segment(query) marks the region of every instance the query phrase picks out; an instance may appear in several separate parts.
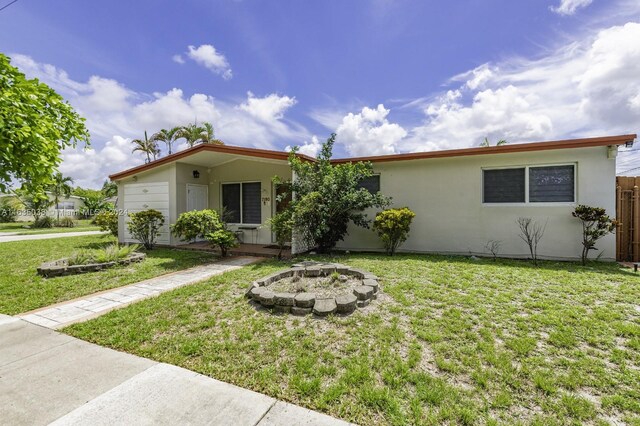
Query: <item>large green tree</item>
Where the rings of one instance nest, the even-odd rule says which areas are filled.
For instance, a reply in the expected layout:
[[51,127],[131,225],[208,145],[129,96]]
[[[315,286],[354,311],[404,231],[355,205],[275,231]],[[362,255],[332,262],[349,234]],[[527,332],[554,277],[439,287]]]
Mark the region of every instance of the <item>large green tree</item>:
[[[289,208],[293,209],[293,227],[298,237],[309,247],[314,247],[321,252],[329,252],[347,233],[347,227],[351,221],[358,226],[369,228],[371,221],[364,211],[370,208],[383,208],[389,205],[390,199],[379,192],[372,193],[359,185],[363,180],[373,175],[372,165],[368,162],[331,164],[332,151],[336,136],[332,134],[324,144],[316,161],[310,161],[297,155],[297,146],[290,152],[289,161],[296,178],[290,184],[290,191],[295,194]],[[276,183],[283,183],[276,178]],[[286,197],[285,193],[279,197]]]
[[85,120],[76,113],[69,103],[48,86],[35,79],[28,79],[15,67],[11,65],[9,57],[0,53],[0,192],[6,192],[12,183],[20,183],[26,189],[35,194],[44,194],[44,189],[52,183],[52,178],[60,163],[62,150],[69,147],[75,147],[78,141],[89,143],[89,133],[85,126]]

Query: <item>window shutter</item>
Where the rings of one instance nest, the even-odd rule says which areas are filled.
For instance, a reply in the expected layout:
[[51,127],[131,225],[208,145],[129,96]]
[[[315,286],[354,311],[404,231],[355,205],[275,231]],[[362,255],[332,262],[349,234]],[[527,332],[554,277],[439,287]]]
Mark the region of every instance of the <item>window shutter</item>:
[[555,166],[533,167],[529,167],[529,202],[575,202],[575,197],[574,193],[575,183],[574,165],[564,165],[562,166]]
[[261,224],[261,183],[257,182],[258,183],[242,183],[242,223],[249,224]]
[[525,203],[525,168],[515,168],[513,169],[496,169],[483,171],[483,202],[488,203]]
[[224,220],[230,223],[241,223],[240,208],[240,184],[222,184],[222,202],[225,214]]

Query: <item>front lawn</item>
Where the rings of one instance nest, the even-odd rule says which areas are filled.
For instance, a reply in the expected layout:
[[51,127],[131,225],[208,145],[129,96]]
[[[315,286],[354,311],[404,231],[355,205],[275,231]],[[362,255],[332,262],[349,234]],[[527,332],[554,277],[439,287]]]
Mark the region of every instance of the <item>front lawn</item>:
[[99,272],[45,279],[36,274],[36,269],[42,262],[54,260],[68,256],[79,249],[100,247],[115,242],[115,238],[109,235],[92,235],[81,237],[73,237],[0,243],[0,313],[13,315],[96,292],[133,283],[156,276],[212,261],[212,255],[207,253],[180,251],[159,248],[147,253],[147,258],[143,262],[109,269]]
[[524,261],[470,259],[461,257],[407,255],[397,256],[354,255],[332,259],[378,274],[384,293],[376,302],[348,317],[335,317],[324,320],[277,315],[252,307],[243,296],[248,282],[285,266],[275,261],[260,263],[177,290],[65,329],[67,333],[96,343],[176,365],[364,425],[379,424],[503,423],[552,424],[627,422],[640,425],[640,277],[613,264],[593,264],[585,268],[576,264],[545,262],[537,268]]
[[33,222],[22,222],[0,223],[0,236],[4,233],[11,233],[17,235],[27,235],[38,234],[59,233],[73,232],[90,231],[96,231],[101,229],[98,226],[91,224],[91,220],[83,220],[76,220],[76,226],[72,228],[57,227],[49,228],[25,228],[25,226],[31,226]]

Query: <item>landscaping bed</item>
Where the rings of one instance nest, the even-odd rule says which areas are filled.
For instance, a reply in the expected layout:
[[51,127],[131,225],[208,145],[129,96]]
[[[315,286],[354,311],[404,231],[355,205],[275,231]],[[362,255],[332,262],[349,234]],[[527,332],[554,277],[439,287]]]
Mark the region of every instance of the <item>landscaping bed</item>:
[[581,424],[640,424],[640,276],[610,263],[592,263],[585,267],[575,263],[543,262],[537,268],[527,261],[412,255],[387,256],[355,255],[319,259],[340,263],[373,272],[385,287],[378,301],[346,317],[334,316],[318,322],[313,316],[269,315],[250,306],[243,297],[248,283],[283,269],[282,262],[269,261],[247,267],[150,299],[83,324],[72,325],[65,332],[99,344],[191,369],[200,373],[361,424]]
[[145,259],[146,255],[143,253],[132,253],[125,258],[106,262],[71,265],[70,266],[68,258],[60,259],[55,261],[42,263],[37,269],[37,273],[42,276],[47,278],[54,277],[79,274],[99,271],[116,266],[128,265],[132,263],[140,262]]

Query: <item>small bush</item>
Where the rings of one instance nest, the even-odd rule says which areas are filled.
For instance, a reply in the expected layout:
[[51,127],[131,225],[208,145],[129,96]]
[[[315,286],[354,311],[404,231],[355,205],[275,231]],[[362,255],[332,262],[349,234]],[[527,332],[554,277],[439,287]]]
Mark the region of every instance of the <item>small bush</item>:
[[293,218],[292,209],[286,209],[278,213],[271,217],[267,222],[272,231],[275,235],[275,241],[279,248],[278,259],[282,257],[282,252],[287,242],[291,242],[292,238]]
[[54,222],[55,227],[69,228],[73,228],[77,225],[76,221],[70,217],[64,217]]
[[17,217],[18,211],[18,204],[13,197],[2,197],[0,200],[0,223],[6,223],[15,222]]
[[610,218],[606,213],[605,208],[594,207],[583,205],[578,205],[572,213],[572,216],[582,221],[582,226],[583,242],[582,240],[583,249],[581,255],[582,264],[586,265],[589,251],[598,249],[595,246],[596,241],[606,235],[614,231],[617,224],[615,220]]
[[69,266],[78,265],[84,265],[94,263],[94,255],[92,251],[86,249],[84,250],[80,250],[74,253],[69,257],[67,261]]
[[191,211],[180,214],[175,224],[171,225],[171,232],[177,237],[184,239],[188,241],[192,241],[198,238],[205,238],[206,235],[223,228],[220,218],[217,212],[212,210],[201,210],[199,211]]
[[54,221],[52,217],[46,216],[42,216],[35,220],[32,226],[32,228],[52,228],[54,225]]
[[410,229],[410,225],[416,214],[407,207],[388,209],[378,213],[375,218],[373,225],[373,229],[381,238],[386,250],[387,254],[392,255],[396,252],[397,248],[407,239]]
[[84,265],[94,263],[101,263],[114,262],[129,257],[134,252],[138,250],[140,246],[136,244],[125,246],[120,246],[116,243],[108,246],[100,250],[81,250],[74,253],[68,258],[68,265]]
[[161,212],[153,209],[149,209],[138,212],[129,214],[130,221],[127,223],[127,227],[132,236],[141,242],[147,250],[152,250],[156,243],[155,241],[157,236],[159,236],[159,230],[163,225],[165,221],[164,217]]
[[229,248],[235,247],[238,245],[236,237],[234,233],[228,230],[224,229],[220,229],[216,231],[205,235],[205,238],[213,245],[218,247],[221,251],[221,255],[224,257],[226,256]]
[[118,237],[118,214],[114,211],[109,210],[104,210],[94,216],[93,222],[99,226],[102,231],[109,231],[113,236]]

